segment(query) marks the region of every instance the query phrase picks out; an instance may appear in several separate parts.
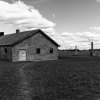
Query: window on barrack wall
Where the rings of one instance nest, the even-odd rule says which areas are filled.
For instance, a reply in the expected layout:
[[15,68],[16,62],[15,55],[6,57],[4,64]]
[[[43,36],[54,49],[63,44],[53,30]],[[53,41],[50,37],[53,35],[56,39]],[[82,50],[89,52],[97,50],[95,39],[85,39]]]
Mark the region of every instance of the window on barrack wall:
[[50,48],[50,53],[53,53],[53,48]]
[[7,53],[7,48],[3,49],[5,50],[5,53]]
[[39,55],[40,51],[40,48],[37,48],[36,50],[36,54],[37,52]]

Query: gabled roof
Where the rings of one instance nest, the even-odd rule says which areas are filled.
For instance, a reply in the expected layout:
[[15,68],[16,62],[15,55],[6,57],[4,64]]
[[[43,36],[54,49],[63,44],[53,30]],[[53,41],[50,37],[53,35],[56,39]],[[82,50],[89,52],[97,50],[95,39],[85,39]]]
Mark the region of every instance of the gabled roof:
[[20,42],[33,35],[37,33],[38,32],[40,32],[47,38],[56,45],[59,46],[56,42],[43,32],[42,30],[38,29],[36,30],[26,31],[12,34],[6,35],[0,37],[0,46],[7,46],[14,45]]

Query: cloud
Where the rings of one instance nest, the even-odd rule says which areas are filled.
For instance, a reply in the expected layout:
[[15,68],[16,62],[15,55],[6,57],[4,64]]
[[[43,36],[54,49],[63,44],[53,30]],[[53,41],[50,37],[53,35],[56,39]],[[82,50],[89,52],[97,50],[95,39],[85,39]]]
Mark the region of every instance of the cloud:
[[45,29],[45,30],[49,28],[53,29],[53,28],[56,24],[48,20],[41,15],[39,11],[32,6],[29,6],[27,5],[23,2],[19,0],[20,1],[13,1],[13,3],[11,4],[8,3],[3,1],[0,1],[0,22],[4,23],[5,24],[11,25],[15,25],[26,28],[27,29],[35,29],[39,28],[41,29]]
[[53,15],[54,19],[56,17],[54,13]]
[[59,41],[62,41],[60,42],[61,46],[60,48],[62,49],[66,49],[73,48],[74,50],[75,46],[77,46],[81,49],[90,49],[91,47],[91,42],[94,42],[94,48],[100,48],[100,34],[96,32],[80,32],[74,33],[64,32],[61,34],[61,38],[59,38]]
[[100,2],[100,0],[97,0],[95,1]]
[[95,27],[90,27],[90,30],[96,31],[96,32],[100,31],[100,27],[94,26]]

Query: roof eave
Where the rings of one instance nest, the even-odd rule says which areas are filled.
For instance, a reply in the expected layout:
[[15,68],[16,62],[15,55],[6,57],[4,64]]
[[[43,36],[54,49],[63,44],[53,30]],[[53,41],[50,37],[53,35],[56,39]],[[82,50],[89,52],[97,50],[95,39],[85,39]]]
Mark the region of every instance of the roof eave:
[[50,40],[58,47],[59,47],[61,46],[57,43],[51,38],[47,35],[40,29],[37,29],[34,34],[32,34],[23,39],[20,40],[10,44],[0,45],[1,46],[13,46],[17,44],[31,36],[35,34],[40,31],[40,32],[44,33],[43,34],[44,35]]

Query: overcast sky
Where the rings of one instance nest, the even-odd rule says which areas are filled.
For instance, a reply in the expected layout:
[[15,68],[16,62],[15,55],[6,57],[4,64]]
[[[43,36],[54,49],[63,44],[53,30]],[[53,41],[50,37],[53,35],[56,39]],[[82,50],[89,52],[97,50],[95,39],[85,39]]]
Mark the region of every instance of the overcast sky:
[[21,30],[19,31],[23,31],[37,29],[41,29],[52,38],[61,46],[60,49],[66,49],[75,48],[75,46],[78,46],[79,49],[89,49],[90,47],[90,43],[93,42],[94,42],[94,48],[100,48],[100,0],[19,0],[0,0],[0,29],[1,33],[2,31],[6,33],[4,34],[10,34],[15,32],[17,28]]

